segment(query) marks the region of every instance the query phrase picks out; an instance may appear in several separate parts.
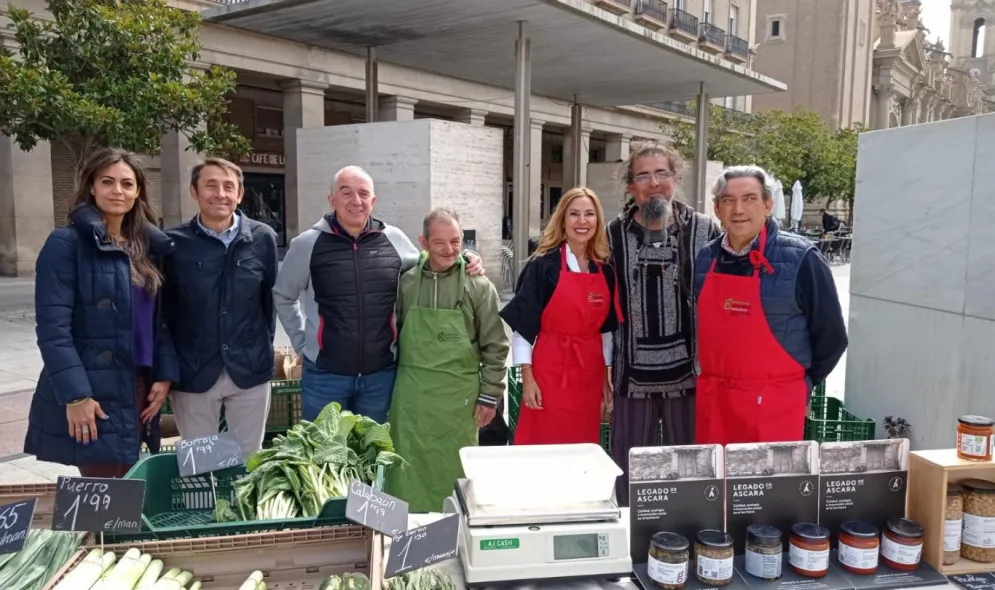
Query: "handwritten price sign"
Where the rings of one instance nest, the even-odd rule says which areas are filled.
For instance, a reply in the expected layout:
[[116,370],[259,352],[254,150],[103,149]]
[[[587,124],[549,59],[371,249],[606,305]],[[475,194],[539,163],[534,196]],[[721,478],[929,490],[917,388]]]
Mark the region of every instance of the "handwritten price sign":
[[195,439],[178,441],[176,445],[176,452],[180,475],[186,477],[222,470],[227,468],[240,466],[246,464],[239,443],[231,433],[225,432],[219,434]]
[[144,500],[145,480],[71,477],[59,476],[57,484],[52,523],[52,529],[60,531],[117,532],[137,532],[141,530],[142,510]]

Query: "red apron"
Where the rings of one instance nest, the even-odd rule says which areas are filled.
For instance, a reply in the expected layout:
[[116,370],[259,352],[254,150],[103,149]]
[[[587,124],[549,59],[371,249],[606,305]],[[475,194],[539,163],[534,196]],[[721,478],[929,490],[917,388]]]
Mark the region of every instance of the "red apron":
[[715,444],[794,441],[802,440],[807,409],[807,387],[804,368],[785,351],[770,330],[761,301],[760,266],[772,274],[773,268],[764,256],[767,234],[766,226],[759,237],[759,249],[749,253],[754,267],[752,276],[738,276],[716,273],[714,259],[697,302],[698,320],[698,356],[701,372],[697,380],[696,399],[696,444]]
[[555,290],[541,317],[541,326],[533,351],[532,371],[541,395],[542,409],[532,409],[521,404],[514,440],[515,445],[600,443],[601,403],[606,370],[600,330],[609,313],[610,290],[599,263],[595,273],[576,273],[568,270],[566,244],[561,247],[561,270]]

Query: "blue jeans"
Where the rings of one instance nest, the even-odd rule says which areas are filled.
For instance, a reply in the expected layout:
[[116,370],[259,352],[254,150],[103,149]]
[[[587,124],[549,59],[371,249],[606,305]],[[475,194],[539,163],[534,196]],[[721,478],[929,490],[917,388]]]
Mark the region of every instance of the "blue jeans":
[[372,419],[381,424],[386,422],[396,375],[396,366],[375,373],[358,376],[339,375],[322,370],[305,357],[303,361],[302,388],[302,419],[310,421],[314,421],[325,406],[333,402],[338,402],[343,409]]

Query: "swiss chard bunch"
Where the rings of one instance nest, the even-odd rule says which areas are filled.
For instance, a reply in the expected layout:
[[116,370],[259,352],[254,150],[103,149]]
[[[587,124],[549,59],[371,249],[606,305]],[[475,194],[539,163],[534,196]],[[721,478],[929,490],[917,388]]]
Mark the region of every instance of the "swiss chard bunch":
[[388,424],[380,424],[369,418],[342,410],[339,404],[334,402],[325,407],[314,422],[303,421],[274,439],[272,446],[254,453],[247,461],[248,475],[235,483],[235,507],[220,499],[216,503],[216,517],[217,521],[284,519],[306,516],[318,516],[327,500],[346,496],[349,483],[353,478],[372,485],[380,467],[405,466],[405,461],[395,453]]

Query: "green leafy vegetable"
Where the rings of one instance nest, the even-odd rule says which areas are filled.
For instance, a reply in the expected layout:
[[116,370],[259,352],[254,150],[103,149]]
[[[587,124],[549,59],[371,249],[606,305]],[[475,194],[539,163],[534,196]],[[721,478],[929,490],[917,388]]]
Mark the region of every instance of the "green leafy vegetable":
[[374,483],[379,467],[402,467],[406,462],[395,453],[388,424],[381,425],[372,419],[343,410],[339,404],[334,402],[325,407],[314,422],[303,421],[273,441],[272,447],[255,452],[246,462],[248,475],[235,483],[235,506],[221,498],[216,501],[215,517],[218,522],[282,519],[318,516],[327,500],[347,496],[349,482],[354,479],[370,484]]
[[444,572],[437,569],[425,568],[390,578],[384,582],[384,590],[455,590],[455,586],[451,578]]

